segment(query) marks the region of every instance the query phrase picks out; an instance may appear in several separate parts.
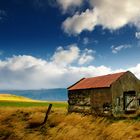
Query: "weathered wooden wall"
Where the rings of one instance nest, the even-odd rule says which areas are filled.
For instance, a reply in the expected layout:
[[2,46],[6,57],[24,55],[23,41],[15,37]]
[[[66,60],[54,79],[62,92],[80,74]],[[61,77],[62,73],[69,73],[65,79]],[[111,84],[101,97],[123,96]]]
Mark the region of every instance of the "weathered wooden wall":
[[110,88],[104,88],[100,89],[92,89],[91,92],[92,90],[91,95],[91,105],[92,113],[94,113],[100,115],[104,113],[104,107],[107,103],[110,107],[110,112],[111,110],[112,97],[111,93]]
[[68,102],[69,104],[68,111],[71,112],[78,112],[89,113],[102,114],[104,110],[103,108],[104,104],[108,103],[109,104],[111,105],[112,97],[111,93],[109,88],[105,88],[103,89],[93,89],[77,90],[69,91],[68,94],[68,98],[69,98]]
[[87,113],[91,113],[91,109],[89,108],[91,108],[90,103],[90,95],[89,90],[74,90],[72,91],[68,91],[68,99],[69,97],[68,102],[69,103],[68,110],[70,112],[80,112]]

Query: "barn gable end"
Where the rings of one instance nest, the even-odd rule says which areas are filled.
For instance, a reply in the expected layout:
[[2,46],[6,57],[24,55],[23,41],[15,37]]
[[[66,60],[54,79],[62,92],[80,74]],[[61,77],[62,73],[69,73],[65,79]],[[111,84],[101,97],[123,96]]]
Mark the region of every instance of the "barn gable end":
[[[114,83],[111,85],[112,99],[113,112],[116,114],[121,114],[127,112],[129,110],[137,111],[135,110],[139,109],[139,100],[138,100],[140,96],[140,80],[138,80],[135,76],[135,75],[128,71],[129,72],[127,72]],[[126,98],[130,98],[131,99],[127,99],[131,101],[135,96],[135,100],[132,101],[130,105],[126,108],[127,105],[125,104],[128,104],[126,100]]]

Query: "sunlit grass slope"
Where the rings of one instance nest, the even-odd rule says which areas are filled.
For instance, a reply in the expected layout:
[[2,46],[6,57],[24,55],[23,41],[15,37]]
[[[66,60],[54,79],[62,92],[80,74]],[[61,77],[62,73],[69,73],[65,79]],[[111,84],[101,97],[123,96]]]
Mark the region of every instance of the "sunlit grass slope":
[[32,99],[20,96],[13,95],[9,94],[0,94],[0,107],[25,107],[40,106],[48,106],[51,102],[53,105],[53,107],[67,107],[67,103],[65,102],[57,102],[51,101],[53,102],[49,101],[45,101],[33,100]]
[[32,101],[32,99],[21,96],[19,96],[11,94],[0,94],[0,101],[22,101],[26,102],[31,101],[29,102],[34,101],[33,99]]

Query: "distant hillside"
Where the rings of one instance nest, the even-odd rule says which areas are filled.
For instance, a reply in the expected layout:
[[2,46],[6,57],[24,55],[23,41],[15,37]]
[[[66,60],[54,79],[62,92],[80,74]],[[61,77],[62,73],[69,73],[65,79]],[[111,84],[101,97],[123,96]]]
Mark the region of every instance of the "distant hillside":
[[68,97],[67,96],[67,90],[65,89],[43,89],[41,90],[0,90],[0,94],[5,93],[12,94],[20,96],[22,96],[36,100],[40,100],[55,101],[67,101]]
[[11,101],[24,101],[24,102],[28,101],[26,102],[31,101],[29,102],[34,101],[36,100],[32,100],[32,99],[21,96],[19,96],[11,94],[0,94],[0,101],[8,101],[6,100]]

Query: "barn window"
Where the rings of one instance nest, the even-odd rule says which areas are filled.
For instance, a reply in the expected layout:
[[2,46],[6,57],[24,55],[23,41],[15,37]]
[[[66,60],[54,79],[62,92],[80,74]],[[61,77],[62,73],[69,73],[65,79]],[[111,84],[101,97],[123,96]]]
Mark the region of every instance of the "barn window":
[[120,106],[120,97],[117,97],[117,106]]

